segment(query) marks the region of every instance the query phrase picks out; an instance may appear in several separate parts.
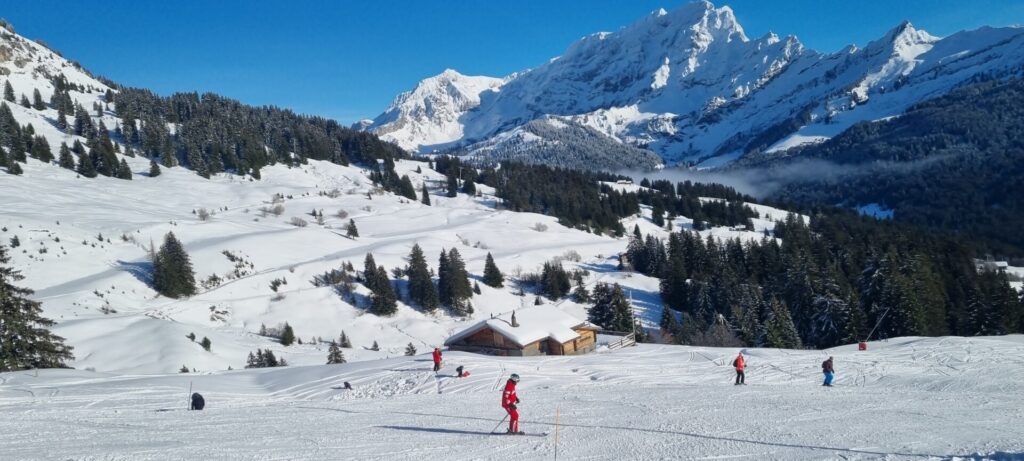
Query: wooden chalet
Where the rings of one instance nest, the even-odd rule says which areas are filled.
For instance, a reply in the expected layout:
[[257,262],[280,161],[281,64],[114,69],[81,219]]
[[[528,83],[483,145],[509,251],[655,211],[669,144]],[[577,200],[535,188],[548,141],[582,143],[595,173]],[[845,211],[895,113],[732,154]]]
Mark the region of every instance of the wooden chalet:
[[503,356],[571,355],[593,351],[596,347],[597,333],[600,328],[585,321],[582,321],[551,306],[536,306],[522,309],[481,321],[457,333],[446,340],[447,349]]

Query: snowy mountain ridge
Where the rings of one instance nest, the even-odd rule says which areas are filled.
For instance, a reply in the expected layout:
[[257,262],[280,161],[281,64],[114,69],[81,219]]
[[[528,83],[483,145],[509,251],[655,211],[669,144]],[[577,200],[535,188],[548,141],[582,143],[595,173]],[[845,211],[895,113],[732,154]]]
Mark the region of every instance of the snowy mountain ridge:
[[[687,4],[671,11],[659,10],[615,32],[591,34],[570,45],[562,56],[483,88],[476,98],[428,84],[402,95],[367,129],[410,150],[422,152],[482,142],[539,118],[560,115],[595,129],[611,139],[654,151],[668,163],[686,161],[697,162],[714,157],[732,158],[827,139],[858,122],[897,115],[914,103],[943,94],[974,77],[1019,75],[1024,61],[1024,28],[988,28],[959,32],[943,38],[933,36],[905,21],[862,49],[852,45],[829,55],[805,48],[795,36],[780,37],[772,32],[758,39],[749,39],[730,8],[704,2]],[[436,116],[416,109],[428,101],[446,103]],[[395,119],[394,112],[416,113],[422,116]],[[424,81],[444,78],[444,74]]]

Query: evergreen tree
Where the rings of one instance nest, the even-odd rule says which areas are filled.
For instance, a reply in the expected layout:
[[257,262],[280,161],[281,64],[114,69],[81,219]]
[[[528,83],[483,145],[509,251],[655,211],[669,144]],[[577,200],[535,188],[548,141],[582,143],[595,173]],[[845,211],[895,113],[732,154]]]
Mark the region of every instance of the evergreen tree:
[[448,305],[454,315],[464,316],[472,313],[472,309],[467,302],[472,296],[472,288],[468,279],[468,274],[460,254],[454,247],[448,252],[447,263],[447,281],[446,285],[448,292],[445,297],[448,301]]
[[414,345],[410,342],[407,346],[405,350],[405,356],[414,356],[417,354],[417,350]]
[[71,153],[69,148],[66,143],[62,142],[59,152],[59,156],[58,163],[60,167],[70,170],[75,170],[75,161]]
[[46,105],[44,102],[38,89],[36,88],[33,92],[33,108],[40,111],[46,109]]
[[499,288],[503,287],[504,277],[503,275],[496,265],[492,256],[489,252],[486,257],[483,279],[484,283],[490,287]]
[[354,222],[354,219],[350,219],[350,220],[346,227],[346,235],[351,238],[358,238],[359,234],[358,230]]
[[374,340],[372,345],[370,349],[371,350],[375,351],[379,351],[380,349],[378,344],[376,340]]
[[483,294],[482,293],[482,291],[480,287],[478,282],[474,281],[473,284],[473,293],[477,295]]
[[339,346],[336,342],[333,341],[330,343],[327,360],[327,364],[340,364],[347,363],[343,352]]
[[590,303],[592,299],[590,294],[583,282],[581,277],[577,282],[576,286],[571,294],[574,302],[583,304]]
[[18,162],[10,162],[10,166],[8,168],[7,172],[12,175],[19,175],[23,174],[23,171]]
[[371,300],[370,313],[380,316],[389,316],[394,315],[397,311],[397,297],[392,285],[388,277],[387,272],[383,266],[378,266],[375,276],[376,281],[373,283],[376,287]]
[[30,155],[37,160],[48,163],[53,161],[53,156],[48,142],[45,137],[38,135],[33,138],[33,141]]
[[369,312],[379,316],[390,316],[397,312],[397,297],[395,293],[386,271],[383,266],[375,266],[375,262],[371,253],[368,253],[365,259],[363,275],[365,284],[372,293],[371,298],[371,305],[369,308]]
[[428,190],[425,181],[421,187],[421,201],[424,205],[431,206],[431,202]]
[[91,156],[87,154],[79,154],[77,167],[76,168],[76,172],[80,175],[87,178],[93,178],[97,176],[97,171],[96,166]]
[[346,348],[352,348],[352,345],[349,339],[344,331],[342,331],[338,341],[339,347]]
[[161,174],[161,170],[159,165],[153,160],[150,161],[149,177],[156,177],[160,175]]
[[476,193],[476,188],[474,180],[471,178],[463,182],[462,192],[463,192],[473,197]]
[[296,338],[292,327],[286,322],[285,322],[280,339],[280,343],[285,346],[289,346],[294,343]]
[[549,299],[554,301],[563,297],[569,293],[572,287],[569,275],[564,269],[560,262],[545,262],[542,269],[541,278],[541,292]]
[[69,125],[67,119],[67,113],[63,105],[57,105],[58,112],[56,120],[56,124],[58,128],[61,132],[67,133],[69,129]]
[[133,174],[130,168],[125,159],[122,158],[120,161],[116,176],[117,178],[126,180],[130,180],[133,178]]
[[446,193],[447,197],[456,197],[458,193],[458,180],[453,171],[448,173],[447,178]]
[[399,191],[399,195],[400,195],[410,200],[416,200],[416,193],[415,188],[412,183],[408,175],[402,175],[400,182]]
[[796,328],[792,320],[788,309],[776,300],[772,299],[769,303],[769,307],[770,317],[766,326],[766,337],[765,345],[774,348],[797,349],[802,347],[802,343]]
[[633,330],[634,320],[631,307],[620,285],[616,284],[610,286],[604,283],[598,283],[593,290],[594,305],[587,314],[590,322],[612,331],[628,332]]
[[153,265],[154,269],[153,276],[154,287],[159,293],[172,298],[177,298],[183,296],[190,296],[196,293],[194,274],[189,257],[180,241],[172,233],[168,232],[160,249],[154,256]]
[[28,98],[25,94],[22,94],[21,97],[20,101],[20,105],[24,107],[25,108],[31,108],[31,103]]
[[9,80],[5,80],[4,89],[4,100],[11,103],[15,102],[15,94],[12,86],[11,85]]
[[431,312],[437,309],[439,302],[438,292],[433,283],[428,265],[426,261],[425,256],[421,248],[418,244],[414,244],[409,257],[409,265],[406,271],[408,278],[409,286],[408,290],[410,299],[426,311]]
[[208,352],[211,350],[212,342],[208,338],[204,336],[200,343],[201,347]]
[[33,291],[13,285],[24,278],[18,271],[9,266],[10,259],[4,246],[0,244],[0,372],[37,368],[58,368],[65,367],[65,361],[73,359],[72,348],[63,343],[64,339],[50,332],[49,327],[53,326],[54,322],[42,316],[41,303],[29,299]]

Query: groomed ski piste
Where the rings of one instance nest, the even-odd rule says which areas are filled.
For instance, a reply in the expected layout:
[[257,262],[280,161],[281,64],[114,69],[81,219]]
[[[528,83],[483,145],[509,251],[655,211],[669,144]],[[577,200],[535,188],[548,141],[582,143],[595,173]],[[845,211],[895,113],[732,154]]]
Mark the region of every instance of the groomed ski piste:
[[[557,459],[753,459],[802,460],[837,459],[1014,460],[1024,458],[1024,410],[1021,380],[1024,368],[1024,336],[950,338],[902,338],[870,343],[866,352],[851,345],[824,351],[747,349],[747,386],[733,386],[732,359],[738,350],[679,346],[646,345],[568,357],[500,358],[448,351],[442,371],[434,375],[429,354],[356,363],[154,376],[118,375],[76,370],[28,371],[0,374],[0,449],[3,459],[261,460],[308,459],[413,460],[540,460]],[[522,427],[531,437],[492,435],[491,430],[504,431],[499,392],[510,373],[520,373]],[[836,387],[821,387],[820,363],[827,355],[835,356]],[[205,411],[186,411],[189,386],[206,397]],[[472,373],[464,379],[453,376],[459,364]]]

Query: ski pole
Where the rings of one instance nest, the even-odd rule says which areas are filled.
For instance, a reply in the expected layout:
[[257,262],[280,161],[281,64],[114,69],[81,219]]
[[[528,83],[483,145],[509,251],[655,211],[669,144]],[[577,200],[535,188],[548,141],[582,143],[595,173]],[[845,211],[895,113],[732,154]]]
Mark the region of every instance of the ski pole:
[[510,415],[506,414],[492,430],[491,433],[497,433],[495,432],[508,417]]

